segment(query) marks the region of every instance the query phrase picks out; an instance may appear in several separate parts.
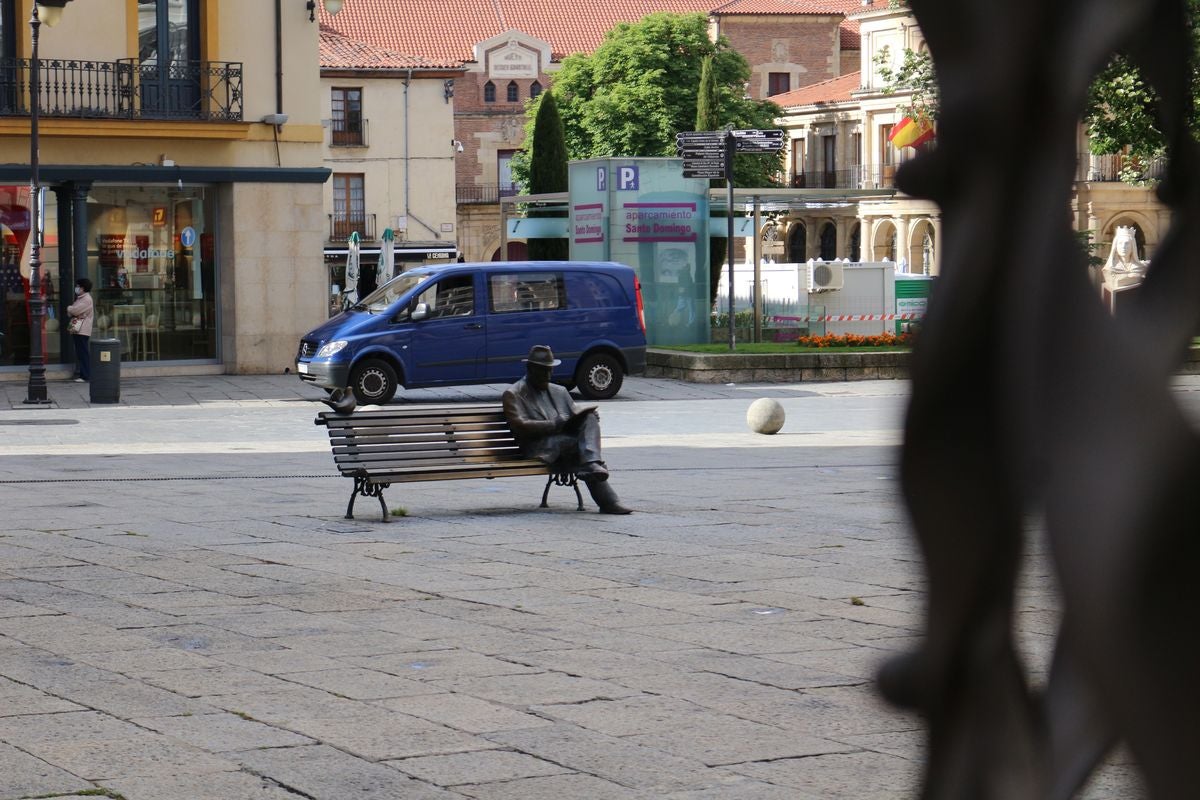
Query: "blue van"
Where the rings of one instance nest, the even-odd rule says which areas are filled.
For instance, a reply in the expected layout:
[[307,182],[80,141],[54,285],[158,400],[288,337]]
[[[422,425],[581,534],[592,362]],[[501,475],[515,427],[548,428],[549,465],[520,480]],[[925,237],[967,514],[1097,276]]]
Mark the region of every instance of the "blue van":
[[387,403],[399,387],[414,388],[448,385],[513,382],[525,374],[523,361],[533,344],[548,344],[562,363],[554,372],[554,380],[592,400],[616,396],[626,375],[644,372],[646,340],[641,286],[632,267],[615,263],[589,262],[487,262],[424,266],[406,271],[302,338],[295,366],[300,379],[327,389],[351,387],[359,403]]

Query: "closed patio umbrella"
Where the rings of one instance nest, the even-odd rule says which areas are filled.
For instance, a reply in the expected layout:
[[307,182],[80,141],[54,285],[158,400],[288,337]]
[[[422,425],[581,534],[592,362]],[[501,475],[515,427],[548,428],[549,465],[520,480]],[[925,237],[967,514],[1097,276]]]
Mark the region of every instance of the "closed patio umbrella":
[[381,253],[379,259],[377,284],[382,285],[396,276],[394,244],[394,231],[390,228],[386,228],[382,235]]
[[354,231],[348,237],[348,253],[345,278],[345,284],[343,292],[343,309],[351,307],[358,302],[358,285],[360,274],[360,237],[358,232]]

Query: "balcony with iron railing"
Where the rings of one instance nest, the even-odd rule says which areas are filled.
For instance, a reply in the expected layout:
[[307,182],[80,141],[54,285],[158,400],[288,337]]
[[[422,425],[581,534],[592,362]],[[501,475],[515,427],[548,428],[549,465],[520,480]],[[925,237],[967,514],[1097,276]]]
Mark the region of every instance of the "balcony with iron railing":
[[461,204],[495,204],[499,202],[500,198],[514,196],[520,193],[520,186],[516,185],[490,184],[458,184],[456,188],[456,203]]
[[374,241],[376,237],[376,214],[352,213],[350,214],[329,214],[329,242],[346,242],[349,238],[350,234],[357,231],[361,241]]
[[332,119],[329,128],[329,147],[368,147],[368,120],[359,118],[360,119]]
[[1157,181],[1162,179],[1165,173],[1166,159],[1162,157],[1147,159],[1125,154],[1096,155],[1086,152],[1080,154],[1077,163],[1076,181],[1085,182],[1118,182],[1123,180],[1142,181]]
[[895,165],[853,165],[849,168],[796,173],[791,176],[789,184],[792,188],[834,189],[885,189],[894,188]]
[[[128,58],[109,62],[62,59],[39,59],[39,116],[53,118],[230,121],[243,121],[242,62],[177,62],[165,65],[138,63],[136,59]],[[31,59],[0,58],[0,116],[26,116],[30,114]]]

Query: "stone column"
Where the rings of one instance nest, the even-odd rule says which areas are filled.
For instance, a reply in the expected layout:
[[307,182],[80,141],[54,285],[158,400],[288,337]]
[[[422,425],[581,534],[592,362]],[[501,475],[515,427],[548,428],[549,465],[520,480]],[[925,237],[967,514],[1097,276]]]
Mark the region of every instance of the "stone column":
[[896,259],[897,263],[902,257],[905,261],[907,266],[904,271],[911,271],[912,267],[909,256],[910,240],[910,232],[909,227],[911,220],[905,217],[896,217],[892,220],[895,226],[896,234]]
[[861,261],[866,262],[876,261],[874,250],[874,219],[865,216],[860,219],[860,257]]
[[71,197],[71,226],[72,236],[68,248],[71,254],[74,277],[88,277],[88,219],[87,198],[92,186],[91,181],[77,181],[72,184]]
[[933,241],[933,263],[931,266],[931,275],[940,275],[941,254],[942,244],[942,232],[940,215],[932,215],[930,219]]

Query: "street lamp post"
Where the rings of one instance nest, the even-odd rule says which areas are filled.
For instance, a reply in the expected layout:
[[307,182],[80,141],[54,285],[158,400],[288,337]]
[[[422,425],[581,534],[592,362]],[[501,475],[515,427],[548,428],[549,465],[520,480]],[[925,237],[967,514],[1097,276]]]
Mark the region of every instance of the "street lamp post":
[[30,218],[31,224],[30,273],[30,354],[26,404],[45,404],[50,403],[45,376],[45,356],[43,350],[45,303],[42,291],[41,272],[41,221],[39,165],[39,129],[40,93],[39,33],[42,22],[39,15],[39,5],[46,6],[47,24],[54,25],[68,0],[43,0],[33,4],[30,21],[31,37],[30,88],[30,128],[31,146],[30,169]]
[[49,403],[45,372],[45,358],[43,350],[43,337],[45,306],[42,292],[40,271],[41,263],[40,257],[41,243],[39,160],[39,74],[40,70],[38,50],[39,32],[41,25],[37,3],[33,3],[30,24],[31,32],[30,117],[31,152],[30,163],[30,218],[31,222],[30,279],[30,347],[26,404],[40,404]]

